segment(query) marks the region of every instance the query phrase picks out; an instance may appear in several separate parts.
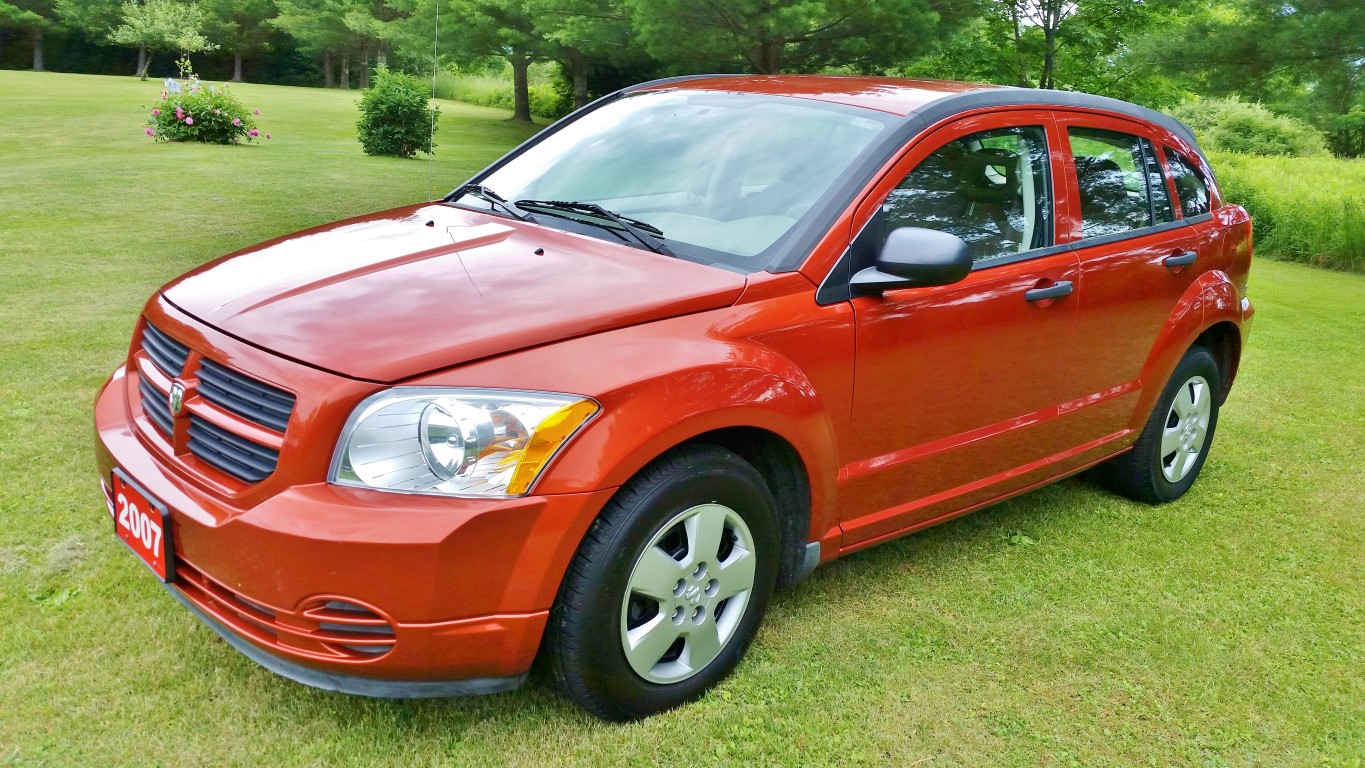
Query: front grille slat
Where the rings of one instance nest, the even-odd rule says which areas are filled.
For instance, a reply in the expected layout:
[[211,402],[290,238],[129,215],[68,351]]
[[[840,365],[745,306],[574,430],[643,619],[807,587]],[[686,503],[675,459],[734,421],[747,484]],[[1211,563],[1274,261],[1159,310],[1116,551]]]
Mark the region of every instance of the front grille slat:
[[180,376],[183,372],[189,353],[188,347],[172,339],[149,322],[144,325],[141,346],[156,367],[172,378]]
[[283,391],[249,378],[211,360],[203,359],[198,369],[199,393],[204,399],[234,414],[271,429],[282,432],[286,429],[295,401],[294,396]]
[[[242,432],[266,440],[257,426],[283,434],[286,430],[295,405],[294,395],[198,354],[144,318],[139,347],[135,354],[142,359],[137,385],[143,411],[154,428],[172,441],[175,452],[187,451],[199,460],[231,477],[246,483],[258,483],[274,473],[279,461],[279,442],[267,439],[268,444],[260,444]],[[164,382],[151,367],[189,387],[189,423],[187,444],[181,445],[176,438],[176,421],[182,414],[172,414]],[[218,409],[210,413],[204,410],[206,403]],[[185,378],[192,374],[199,380]]]
[[138,388],[141,396],[141,403],[143,411],[153,423],[169,438],[173,432],[173,418],[170,412],[167,394],[161,392],[145,379],[139,378]]
[[197,416],[190,418],[189,445],[191,453],[213,466],[243,481],[253,483],[262,480],[273,472],[278,461],[278,452],[226,431]]

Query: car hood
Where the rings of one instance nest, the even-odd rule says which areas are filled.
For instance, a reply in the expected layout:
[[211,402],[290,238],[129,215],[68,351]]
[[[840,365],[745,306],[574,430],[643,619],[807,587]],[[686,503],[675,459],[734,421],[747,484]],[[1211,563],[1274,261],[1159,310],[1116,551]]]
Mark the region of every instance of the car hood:
[[348,377],[390,382],[476,359],[585,334],[726,306],[736,301],[746,282],[742,275],[580,235],[439,204],[402,208],[318,227],[249,248],[190,272],[162,289],[165,299],[191,316],[230,335],[283,356]]

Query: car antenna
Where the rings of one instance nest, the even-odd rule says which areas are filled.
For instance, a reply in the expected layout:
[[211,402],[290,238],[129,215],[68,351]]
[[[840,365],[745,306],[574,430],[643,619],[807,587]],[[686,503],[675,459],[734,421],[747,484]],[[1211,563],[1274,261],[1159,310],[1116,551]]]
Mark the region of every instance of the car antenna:
[[[436,110],[435,105],[429,105],[431,112],[431,120],[428,149],[428,192],[426,200],[430,201],[433,195],[434,181],[434,134],[436,126]],[[439,41],[439,21],[441,0],[437,0],[434,4],[435,8],[434,36],[433,45],[433,65],[431,95],[431,101],[435,101],[437,96],[438,51]]]

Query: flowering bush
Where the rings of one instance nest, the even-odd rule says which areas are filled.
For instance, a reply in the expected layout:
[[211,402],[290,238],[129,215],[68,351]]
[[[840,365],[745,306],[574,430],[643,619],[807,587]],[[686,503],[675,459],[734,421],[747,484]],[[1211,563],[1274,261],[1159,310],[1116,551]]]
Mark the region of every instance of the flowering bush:
[[167,78],[159,100],[151,111],[145,130],[145,134],[159,141],[195,141],[219,144],[232,144],[255,141],[261,134],[253,118],[260,110],[248,110],[230,93],[226,84],[221,87],[202,82],[191,74],[188,80],[183,81]]

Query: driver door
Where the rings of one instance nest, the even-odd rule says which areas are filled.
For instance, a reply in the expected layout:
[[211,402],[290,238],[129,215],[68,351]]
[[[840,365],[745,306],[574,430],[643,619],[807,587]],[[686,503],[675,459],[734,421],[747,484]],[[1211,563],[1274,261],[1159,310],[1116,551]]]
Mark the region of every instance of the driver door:
[[843,546],[855,548],[975,506],[1054,474],[1060,457],[1081,442],[1066,427],[1065,404],[1086,394],[1068,373],[1077,353],[1072,344],[1080,289],[1078,260],[1067,248],[1053,245],[1053,213],[1061,189],[1055,159],[1062,156],[1050,114],[1032,109],[967,117],[915,143],[860,211],[868,220],[854,247],[872,259],[892,228],[914,226],[950,232],[968,242],[975,264],[966,279],[948,286],[898,289],[851,299],[856,320],[856,366],[849,462],[844,466]]

